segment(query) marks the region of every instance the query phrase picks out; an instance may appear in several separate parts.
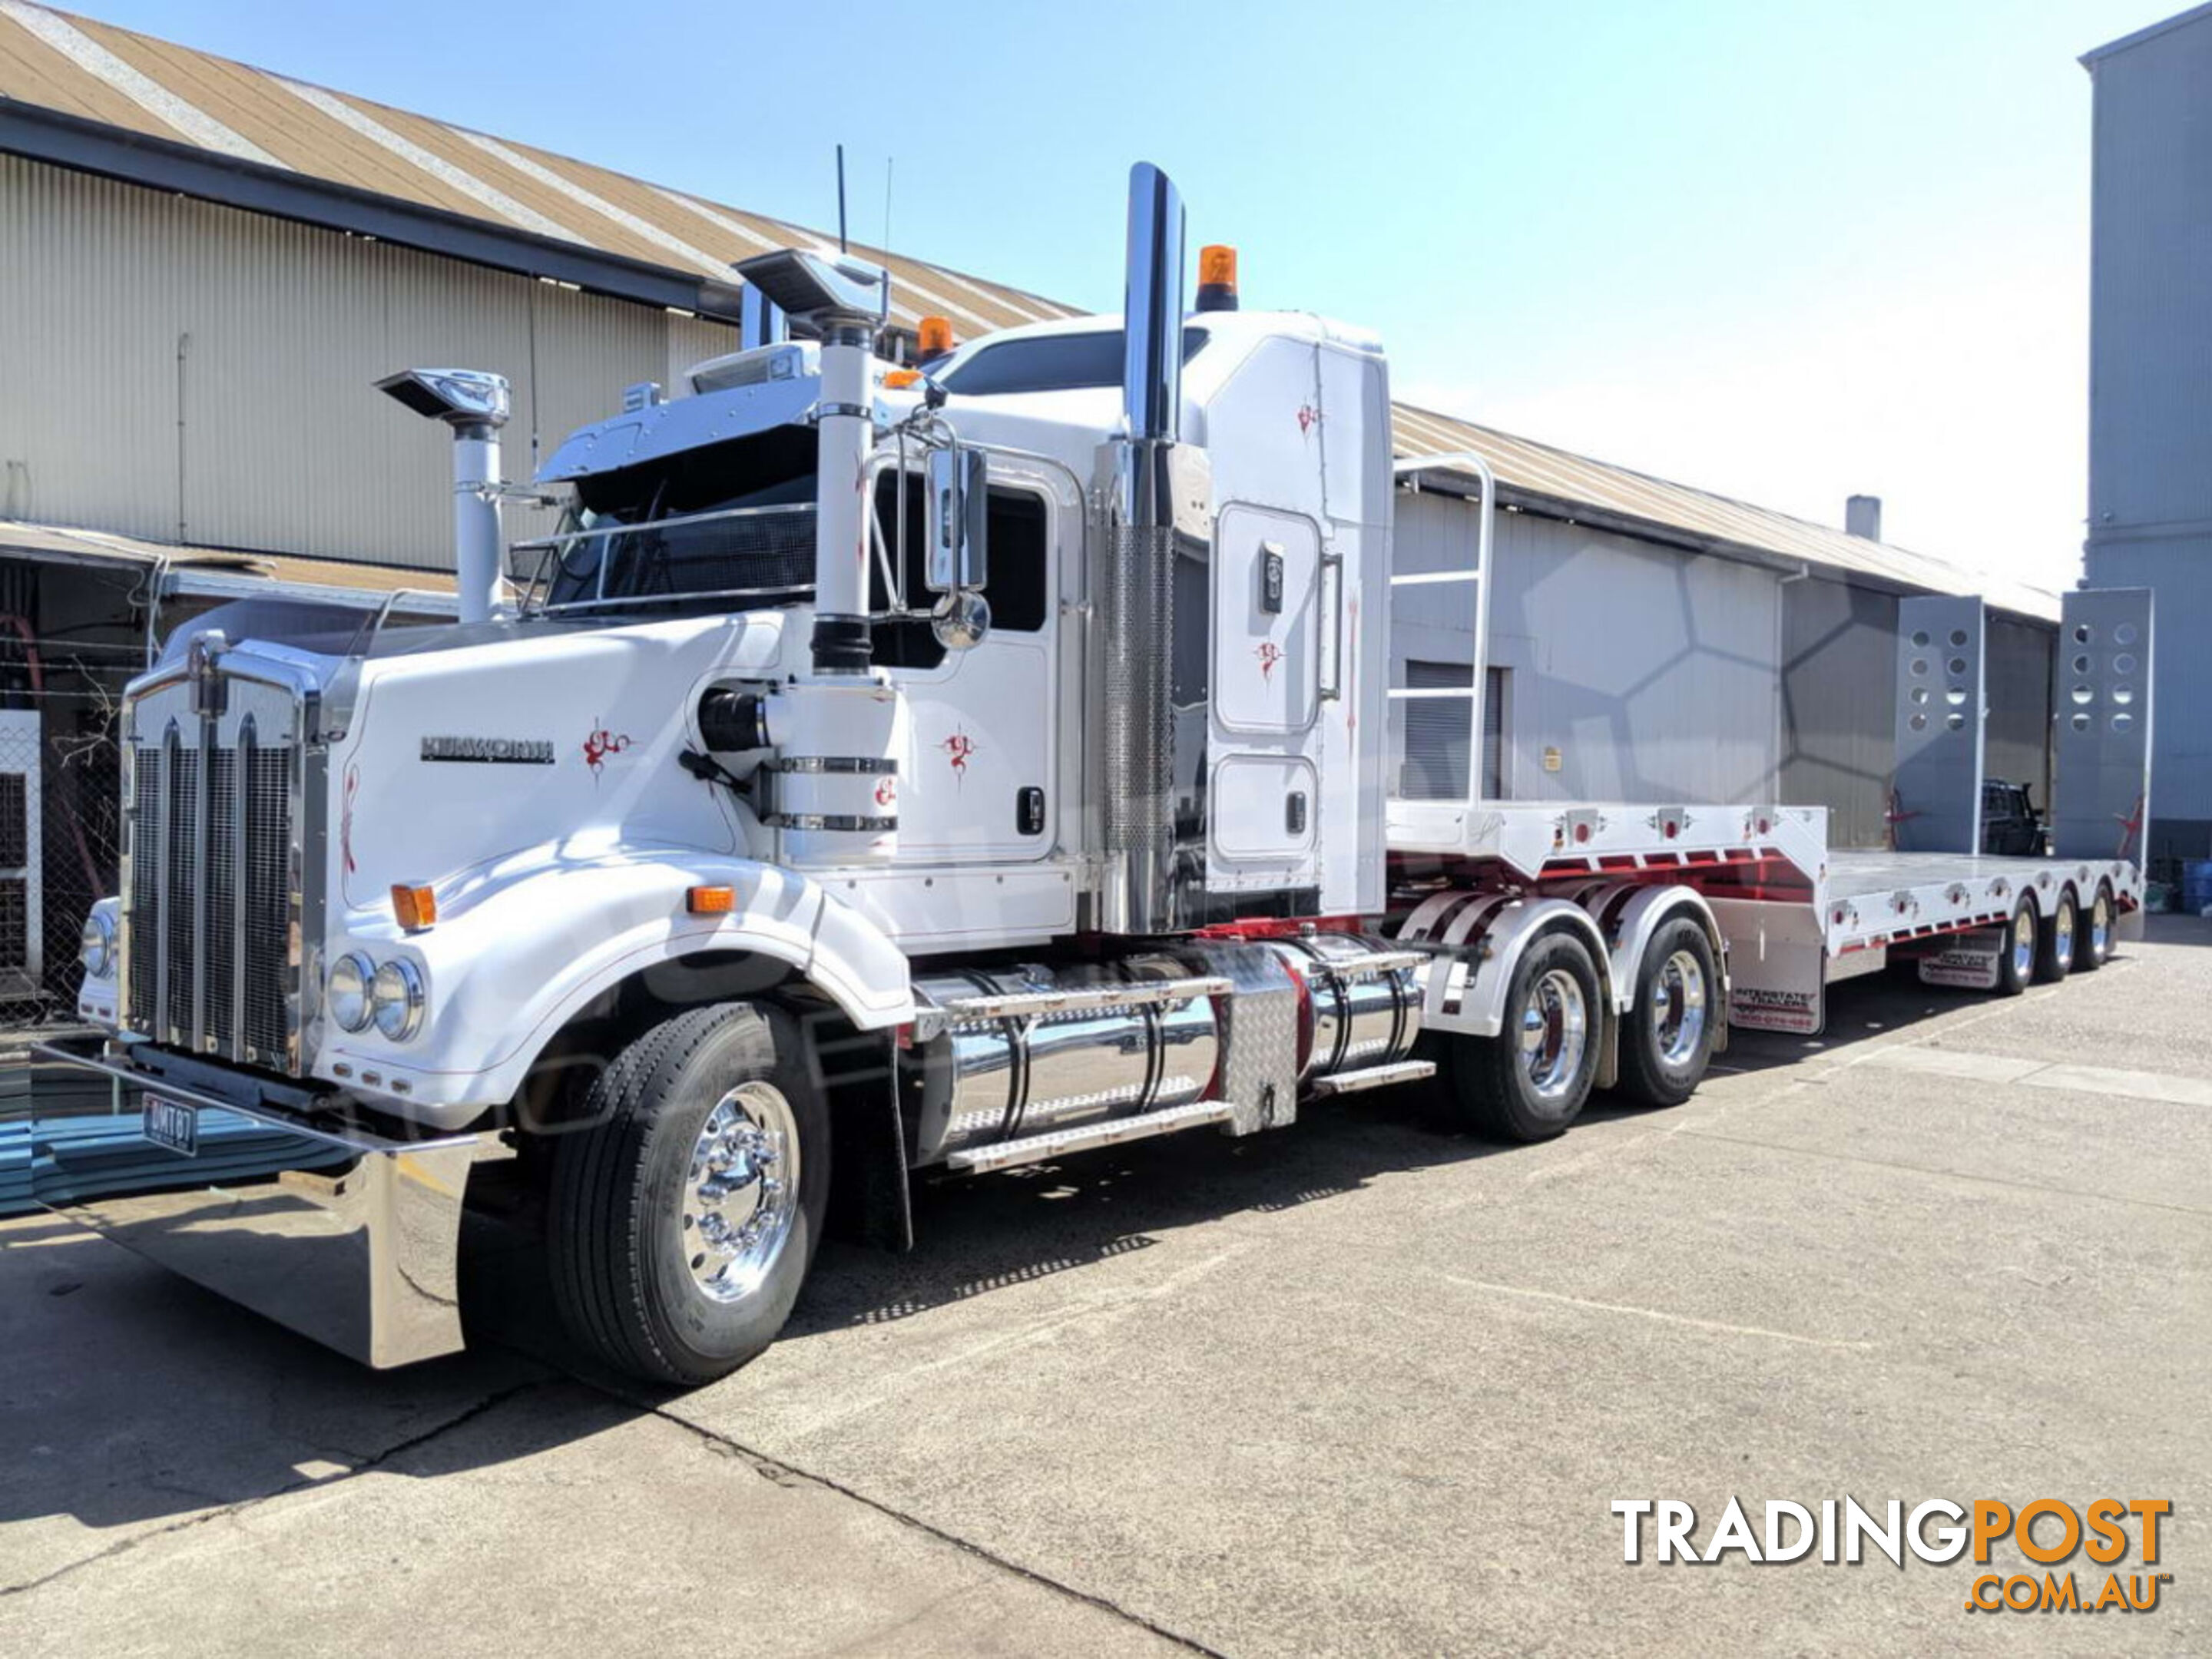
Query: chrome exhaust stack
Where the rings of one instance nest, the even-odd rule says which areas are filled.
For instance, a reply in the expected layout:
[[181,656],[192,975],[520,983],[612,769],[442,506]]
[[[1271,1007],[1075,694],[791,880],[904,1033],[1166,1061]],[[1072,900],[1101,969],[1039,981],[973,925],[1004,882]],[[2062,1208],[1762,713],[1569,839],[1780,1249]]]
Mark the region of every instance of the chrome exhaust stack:
[[384,377],[375,386],[413,412],[445,422],[453,435],[453,501],[458,617],[464,623],[480,623],[501,613],[507,597],[502,569],[500,432],[510,415],[509,382],[497,374],[461,369],[410,369]]
[[866,462],[874,442],[872,416],[874,346],[889,314],[890,279],[884,268],[854,258],[793,249],[758,255],[735,266],[759,310],[754,325],[765,333],[776,326],[771,311],[811,331],[819,341],[820,391],[816,413],[818,446],[816,603],[811,653],[817,676],[866,676],[872,665],[865,490]]
[[1131,171],[1125,300],[1124,415],[1127,430],[1115,442],[1114,507],[1100,594],[1103,726],[1100,787],[1104,865],[1099,924],[1104,932],[1141,934],[1170,931],[1176,926],[1175,876],[1176,809],[1171,677],[1176,547],[1171,462],[1180,428],[1185,216],[1178,191],[1164,173],[1150,163],[1138,163]]

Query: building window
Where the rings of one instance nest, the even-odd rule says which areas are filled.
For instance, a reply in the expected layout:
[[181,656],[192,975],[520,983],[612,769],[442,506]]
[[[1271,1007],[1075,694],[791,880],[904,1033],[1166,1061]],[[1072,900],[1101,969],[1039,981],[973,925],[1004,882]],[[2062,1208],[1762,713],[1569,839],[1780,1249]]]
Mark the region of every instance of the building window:
[[[1399,783],[1400,798],[1408,799],[1466,799],[1468,795],[1469,738],[1473,719],[1469,702],[1454,696],[1407,699],[1403,704],[1404,751]],[[1481,750],[1482,798],[1496,799],[1506,797],[1504,732],[1510,671],[1498,666],[1486,669]],[[1472,664],[1408,660],[1407,688],[1416,690],[1470,690]]]

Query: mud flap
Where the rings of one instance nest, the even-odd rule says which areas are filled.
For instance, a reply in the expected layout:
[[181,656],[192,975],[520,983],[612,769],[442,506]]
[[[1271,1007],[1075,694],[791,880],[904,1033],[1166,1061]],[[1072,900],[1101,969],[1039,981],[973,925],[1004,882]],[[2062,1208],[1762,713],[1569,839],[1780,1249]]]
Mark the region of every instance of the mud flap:
[[1948,988],[1981,990],[1995,989],[2000,981],[2008,929],[2000,927],[1977,930],[1952,937],[1942,951],[1925,953],[1917,959],[1921,983]]
[[831,1182],[827,1236],[897,1253],[910,1251],[915,1243],[906,1128],[899,1102],[899,1076],[892,1036],[887,1032],[855,1032],[838,1019],[834,1027],[816,1030],[813,1043],[829,1099],[832,1123]]
[[1826,945],[1817,915],[1808,904],[1714,898],[1709,901],[1727,945],[1729,1023],[1737,1028],[1804,1036],[1818,1036],[1825,1026]]

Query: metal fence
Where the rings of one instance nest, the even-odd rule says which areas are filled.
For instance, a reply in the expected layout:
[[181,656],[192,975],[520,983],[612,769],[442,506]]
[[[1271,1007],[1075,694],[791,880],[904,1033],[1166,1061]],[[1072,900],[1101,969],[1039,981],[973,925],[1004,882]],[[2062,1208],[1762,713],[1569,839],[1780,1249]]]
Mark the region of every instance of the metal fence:
[[11,1039],[41,1027],[74,1023],[80,933],[93,902],[115,891],[122,836],[118,739],[121,687],[143,664],[143,653],[118,647],[0,631],[0,1036]]

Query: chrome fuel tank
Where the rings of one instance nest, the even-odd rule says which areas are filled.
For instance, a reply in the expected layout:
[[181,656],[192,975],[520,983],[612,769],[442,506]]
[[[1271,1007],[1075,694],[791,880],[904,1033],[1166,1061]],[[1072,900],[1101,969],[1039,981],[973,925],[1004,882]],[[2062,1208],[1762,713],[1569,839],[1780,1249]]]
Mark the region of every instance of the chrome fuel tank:
[[[952,1015],[941,1033],[917,1046],[908,1070],[920,1095],[913,1163],[927,1166],[964,1149],[1195,1102],[1206,1096],[1218,1066],[1221,1045],[1218,1014],[1209,996],[1160,1001],[1154,987],[1199,976],[1190,968],[1165,956],[1144,956],[1117,963],[963,971],[916,979],[916,1003]],[[1128,1002],[1097,996],[1128,987]],[[1024,1011],[1002,1014],[994,1011],[1002,1001]],[[1056,1010],[1051,1001],[1064,994],[1072,1006]]]
[[1409,1054],[1420,1029],[1420,990],[1410,969],[1375,969],[1376,955],[1391,951],[1390,942],[1340,933],[1315,933],[1268,941],[1263,948],[1272,950],[1305,986],[1308,1006],[1299,1073],[1302,1082],[1395,1062]]

